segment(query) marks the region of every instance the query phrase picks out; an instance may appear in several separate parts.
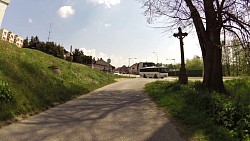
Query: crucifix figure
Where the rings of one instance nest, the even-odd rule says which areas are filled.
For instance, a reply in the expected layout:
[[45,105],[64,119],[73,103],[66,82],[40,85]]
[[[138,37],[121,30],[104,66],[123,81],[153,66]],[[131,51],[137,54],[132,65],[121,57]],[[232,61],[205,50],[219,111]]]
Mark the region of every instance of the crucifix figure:
[[184,57],[184,51],[183,47],[184,43],[183,42],[183,38],[189,34],[187,33],[183,33],[181,28],[179,26],[178,31],[179,31],[178,33],[174,33],[173,36],[178,38],[180,41],[181,58],[181,65],[179,77],[179,83],[182,84],[186,84],[188,83],[188,79],[185,66]]

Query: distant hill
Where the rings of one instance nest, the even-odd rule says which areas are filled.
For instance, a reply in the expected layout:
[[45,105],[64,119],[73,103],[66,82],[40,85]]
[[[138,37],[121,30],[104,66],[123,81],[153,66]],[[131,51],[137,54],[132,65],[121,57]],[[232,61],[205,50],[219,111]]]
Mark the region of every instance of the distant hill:
[[94,70],[82,64],[72,63],[52,56],[39,51],[25,48],[18,48],[14,45],[0,40],[0,121],[2,121],[10,119],[17,115],[23,115],[36,113],[49,108],[50,107],[66,101],[73,98],[78,95],[87,93],[93,90],[108,84],[114,82],[114,76],[106,74],[102,72]]

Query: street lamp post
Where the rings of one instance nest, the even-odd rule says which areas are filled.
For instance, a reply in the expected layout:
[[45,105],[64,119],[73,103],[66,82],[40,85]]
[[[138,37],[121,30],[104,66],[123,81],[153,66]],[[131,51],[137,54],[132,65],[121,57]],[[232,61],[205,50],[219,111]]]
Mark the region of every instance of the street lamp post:
[[133,59],[138,59],[136,58],[128,58],[129,60],[128,70],[129,76],[130,78],[130,60]]
[[157,65],[158,63],[158,54],[155,52],[152,53],[156,54],[157,60]]

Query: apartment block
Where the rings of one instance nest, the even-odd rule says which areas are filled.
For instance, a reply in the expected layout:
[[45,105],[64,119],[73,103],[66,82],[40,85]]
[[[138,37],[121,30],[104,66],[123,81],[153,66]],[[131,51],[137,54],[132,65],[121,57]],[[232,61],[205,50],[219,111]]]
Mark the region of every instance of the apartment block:
[[5,29],[1,29],[0,32],[0,40],[7,41],[13,44],[17,45],[17,47],[22,48],[23,46],[23,41],[24,39],[17,35]]

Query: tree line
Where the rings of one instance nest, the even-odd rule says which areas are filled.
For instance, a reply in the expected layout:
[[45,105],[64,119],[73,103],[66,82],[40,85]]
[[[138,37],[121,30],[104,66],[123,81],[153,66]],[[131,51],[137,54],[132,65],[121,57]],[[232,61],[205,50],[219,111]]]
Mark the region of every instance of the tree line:
[[[242,47],[236,39],[233,40],[229,41],[228,41],[222,49],[222,66],[223,76],[250,76],[250,66],[248,54],[249,52]],[[202,58],[198,56],[195,56],[191,59],[186,59],[186,69],[189,70],[204,70],[204,66]],[[165,66],[172,70],[179,70],[181,66],[180,62],[176,64],[166,64]],[[164,64],[159,64],[162,65]]]
[[66,50],[60,45],[55,44],[57,43],[51,42],[46,42],[40,41],[38,37],[37,36],[33,37],[33,35],[29,41],[28,37],[24,40],[23,44],[23,48],[27,48],[34,49],[41,51],[54,56],[59,58],[64,59],[64,55],[66,52]]
[[74,50],[72,54],[72,58],[73,60],[71,61],[83,64],[88,65],[92,64],[95,60],[96,59],[91,57],[93,56],[90,56],[84,55],[84,52],[78,49],[75,49],[75,52]]
[[224,45],[223,46],[222,51],[223,49],[222,56],[223,72],[224,76],[250,76],[250,43],[247,44],[248,48],[244,48],[236,38],[235,38],[225,43],[223,42]]
[[70,61],[87,65],[92,64],[93,60],[94,62],[95,60],[96,59],[91,56],[84,55],[84,52],[79,49],[75,49],[74,51],[70,52],[66,51],[63,46],[59,45],[54,42],[44,42],[39,40],[38,36],[32,36],[29,40],[28,36],[24,41],[23,44],[23,48],[26,48],[35,49],[43,52],[54,56],[63,59],[67,59],[65,60]]

